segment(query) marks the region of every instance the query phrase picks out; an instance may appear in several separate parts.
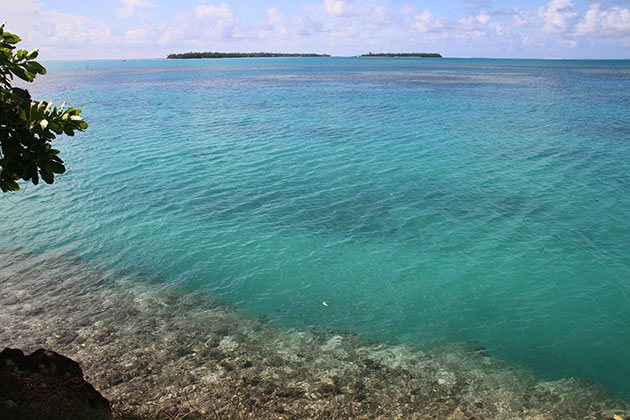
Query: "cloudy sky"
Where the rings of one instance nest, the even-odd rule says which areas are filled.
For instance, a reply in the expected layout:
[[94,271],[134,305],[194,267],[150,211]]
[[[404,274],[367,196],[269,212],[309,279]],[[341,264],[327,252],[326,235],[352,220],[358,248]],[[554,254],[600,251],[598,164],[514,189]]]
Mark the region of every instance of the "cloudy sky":
[[260,51],[329,53],[335,55],[352,55],[368,52],[439,52],[446,56],[568,58],[630,58],[630,0],[585,1],[581,0],[430,0],[426,1],[414,0],[223,0],[0,0],[0,19],[7,22],[6,28],[23,36],[25,49],[40,48],[43,59],[152,58],[162,57],[171,52],[200,51]]

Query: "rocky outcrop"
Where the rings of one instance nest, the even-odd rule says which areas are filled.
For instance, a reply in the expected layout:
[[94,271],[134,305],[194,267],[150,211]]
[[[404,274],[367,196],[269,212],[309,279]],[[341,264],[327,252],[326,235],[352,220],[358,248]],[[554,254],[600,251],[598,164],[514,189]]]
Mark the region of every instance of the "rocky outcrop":
[[109,402],[89,383],[84,379],[81,368],[77,362],[53,351],[39,349],[27,356],[19,349],[5,348],[0,354],[0,419],[96,419],[111,419],[111,410]]

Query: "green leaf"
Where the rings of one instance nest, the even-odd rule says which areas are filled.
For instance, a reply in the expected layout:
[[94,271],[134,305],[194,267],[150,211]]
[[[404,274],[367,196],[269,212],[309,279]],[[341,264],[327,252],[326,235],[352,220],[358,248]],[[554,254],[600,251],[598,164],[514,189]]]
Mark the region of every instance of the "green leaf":
[[19,191],[20,189],[19,185],[14,181],[12,180],[4,179],[0,179],[0,189],[4,192]]
[[21,41],[21,38],[18,36],[9,32],[3,32],[2,35],[1,35],[4,41],[10,44],[15,44]]
[[43,75],[46,74],[46,70],[42,65],[35,61],[31,61],[31,62],[24,66],[28,68],[31,73],[35,74],[39,74]]
[[34,80],[34,75],[22,67],[14,67],[11,72],[21,79],[30,82]]
[[61,125],[53,121],[49,121],[49,123],[48,128],[54,132],[55,134],[59,135],[63,133],[63,129]]
[[17,98],[23,102],[30,103],[31,99],[31,97],[28,91],[24,89],[18,88],[13,88],[13,92],[16,98]]
[[[30,176],[31,180],[34,185],[38,185],[39,183],[39,178],[36,167],[35,169]],[[29,179],[26,177],[24,177],[24,179]]]
[[52,103],[33,100],[27,89],[11,86],[15,77],[31,83],[38,74],[46,74],[46,68],[35,60],[38,56],[38,50],[30,52],[23,49],[17,49],[14,45],[21,41],[20,36],[4,31],[4,26],[0,24],[0,189],[4,192],[20,190],[18,180],[28,181],[36,185],[42,180],[51,185],[54,181],[55,175],[64,173],[66,168],[62,159],[58,155],[60,151],[52,148],[52,142],[58,136],[64,134],[72,136],[78,131],[82,131],[88,128],[88,123],[79,117],[81,111],[71,107],[67,109],[53,107]]
[[52,184],[54,181],[54,176],[51,170],[47,166],[43,166],[40,171],[41,178],[48,184]]
[[62,164],[51,160],[49,163],[50,169],[51,167],[52,172],[59,174],[64,173],[66,170],[65,166]]

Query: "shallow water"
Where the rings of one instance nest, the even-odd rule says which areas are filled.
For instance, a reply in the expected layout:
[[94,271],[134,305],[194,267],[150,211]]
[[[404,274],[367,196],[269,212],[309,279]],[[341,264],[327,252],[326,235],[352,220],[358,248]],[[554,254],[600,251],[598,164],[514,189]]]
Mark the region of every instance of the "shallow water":
[[151,418],[182,418],[189,414],[201,418],[276,419],[280,418],[461,419],[473,418],[550,420],[555,419],[607,419],[630,416],[630,405],[611,399],[601,387],[589,382],[572,379],[540,381],[531,372],[491,357],[479,343],[452,343],[424,351],[407,344],[386,344],[368,340],[353,333],[313,327],[298,329],[276,328],[264,320],[247,316],[233,306],[202,293],[192,293],[159,283],[139,274],[100,270],[85,260],[65,256],[58,252],[30,254],[17,250],[0,249],[0,341],[31,351],[41,346],[63,352],[81,363],[86,377],[112,402],[116,415],[125,413]]
[[581,377],[597,381],[619,397],[630,398],[630,224],[630,61],[257,59],[253,60],[153,61],[48,63],[49,73],[32,87],[36,97],[65,100],[82,108],[91,128],[75,140],[58,142],[70,170],[50,188],[27,187],[22,193],[1,197],[0,246],[37,253],[53,250],[83,259],[101,270],[140,273],[146,278],[219,297],[253,315],[265,316],[275,326],[298,327],[313,325],[360,332],[366,338],[416,344],[425,347],[472,340],[485,346],[491,355],[530,368],[543,378]]

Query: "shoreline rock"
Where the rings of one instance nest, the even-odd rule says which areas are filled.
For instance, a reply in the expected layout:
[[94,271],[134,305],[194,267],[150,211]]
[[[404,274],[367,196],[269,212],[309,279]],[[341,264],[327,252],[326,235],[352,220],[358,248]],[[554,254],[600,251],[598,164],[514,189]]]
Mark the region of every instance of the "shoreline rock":
[[77,362],[56,352],[40,348],[27,356],[20,349],[6,348],[0,354],[0,418],[23,419],[111,419],[112,415],[110,404],[91,384],[84,379],[82,369]]

